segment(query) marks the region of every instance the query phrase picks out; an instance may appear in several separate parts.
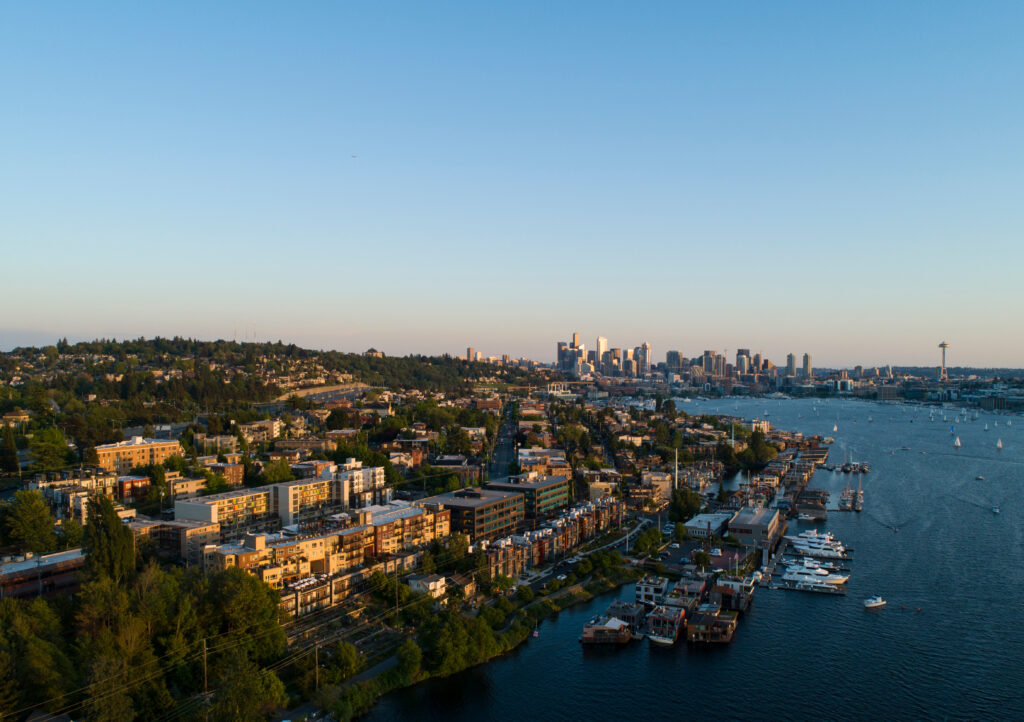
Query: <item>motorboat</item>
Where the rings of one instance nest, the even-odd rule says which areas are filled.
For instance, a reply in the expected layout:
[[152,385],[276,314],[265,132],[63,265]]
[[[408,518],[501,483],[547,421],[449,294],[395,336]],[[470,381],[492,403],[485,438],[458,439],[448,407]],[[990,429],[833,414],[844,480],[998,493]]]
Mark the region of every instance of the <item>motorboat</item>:
[[992,508],[992,512],[996,514],[1000,514],[1000,510],[998,506],[993,506]]
[[837,574],[830,574],[823,570],[816,570],[802,569],[798,567],[791,567],[783,576],[783,580],[787,582],[798,583],[805,583],[815,585],[823,584],[826,585],[842,585],[849,579],[849,575]]
[[885,607],[887,603],[880,595],[875,595],[864,600],[863,603],[865,609],[873,609]]

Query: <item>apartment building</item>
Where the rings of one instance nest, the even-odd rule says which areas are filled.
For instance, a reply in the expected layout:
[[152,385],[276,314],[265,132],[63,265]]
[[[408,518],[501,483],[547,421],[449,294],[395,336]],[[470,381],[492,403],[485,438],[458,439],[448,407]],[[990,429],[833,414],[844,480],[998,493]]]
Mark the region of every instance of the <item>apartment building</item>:
[[364,467],[361,461],[351,458],[344,464],[340,465],[334,474],[334,481],[338,486],[337,493],[340,499],[346,499],[349,509],[359,509],[374,505],[387,504],[391,499],[391,489],[386,486],[385,472],[383,467]]
[[341,502],[334,492],[336,485],[333,479],[306,478],[289,482],[276,484],[272,487],[276,500],[276,505],[281,522],[285,526],[299,524],[317,519],[322,519],[324,515],[341,507]]
[[206,466],[213,472],[222,475],[229,486],[236,487],[242,486],[244,478],[244,466],[240,463],[211,463]]
[[524,495],[519,492],[474,488],[467,488],[426,498],[418,502],[423,505],[440,505],[451,510],[451,530],[468,534],[474,542],[483,539],[493,539],[514,533],[522,527],[525,515],[525,506]]
[[279,589],[295,580],[312,575],[331,575],[353,571],[375,558],[417,548],[450,533],[450,513],[443,509],[428,509],[399,502],[387,505],[367,509],[348,517],[352,525],[315,534],[295,536],[279,534],[246,534],[242,539],[207,549],[206,564],[211,569],[223,569],[234,566],[245,569],[270,585]]
[[283,424],[280,420],[274,419],[260,421],[238,425],[239,431],[248,443],[261,443],[270,441],[280,436],[283,429]]
[[522,473],[534,472],[544,475],[554,475],[563,474],[567,476],[571,474],[571,470],[565,456],[565,452],[560,449],[549,449],[540,447],[520,448],[517,455],[517,462]]
[[181,560],[191,566],[202,566],[204,551],[208,545],[220,543],[220,526],[216,523],[182,520],[150,520],[134,519],[127,524],[137,538],[147,538],[151,540],[158,553],[169,558]]
[[264,486],[210,495],[193,499],[180,499],[175,501],[175,519],[219,523],[221,541],[237,540],[248,533],[272,531],[281,526],[273,486]]
[[119,474],[127,474],[132,468],[161,463],[169,457],[177,455],[183,455],[183,450],[178,441],[153,439],[136,436],[129,440],[110,444],[100,445],[95,448],[99,466],[108,471],[113,471]]
[[525,518],[528,523],[549,517],[568,505],[570,500],[570,489],[569,478],[563,475],[555,476],[545,476],[532,471],[528,473],[487,482],[485,488],[523,493],[524,499],[524,510]]

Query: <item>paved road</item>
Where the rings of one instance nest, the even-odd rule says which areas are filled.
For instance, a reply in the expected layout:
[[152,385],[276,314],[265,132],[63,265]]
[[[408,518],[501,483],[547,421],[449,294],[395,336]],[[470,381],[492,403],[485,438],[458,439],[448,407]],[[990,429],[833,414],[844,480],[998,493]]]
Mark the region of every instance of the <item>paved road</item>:
[[509,466],[515,459],[514,436],[514,426],[507,410],[499,427],[498,438],[495,445],[491,463],[489,467],[489,474],[491,479],[507,476]]

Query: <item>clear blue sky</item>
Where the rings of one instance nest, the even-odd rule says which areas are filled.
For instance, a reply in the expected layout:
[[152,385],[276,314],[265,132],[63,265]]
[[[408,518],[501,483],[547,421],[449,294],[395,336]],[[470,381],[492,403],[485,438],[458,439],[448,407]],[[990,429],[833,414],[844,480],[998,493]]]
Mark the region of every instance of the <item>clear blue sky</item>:
[[1024,2],[730,2],[726,3],[6,3],[0,10],[0,249],[0,348],[55,339],[167,335],[292,341],[306,346],[360,351],[372,345],[394,354],[480,351],[552,359],[556,341],[577,330],[590,347],[599,333],[619,347],[650,341],[659,360],[670,347],[688,354],[747,346],[783,363],[786,351],[811,352],[816,364],[938,363],[937,342],[950,341],[950,363],[1024,366],[1024,289]]

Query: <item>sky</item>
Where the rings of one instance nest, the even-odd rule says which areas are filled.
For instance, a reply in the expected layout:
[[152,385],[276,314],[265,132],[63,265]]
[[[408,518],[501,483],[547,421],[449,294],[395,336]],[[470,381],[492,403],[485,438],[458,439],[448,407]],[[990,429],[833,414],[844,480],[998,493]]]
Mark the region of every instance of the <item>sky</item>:
[[786,352],[811,353],[816,366],[938,363],[938,342],[948,340],[950,365],[1024,367],[1024,337],[1017,332],[1024,307],[1024,2],[808,2],[227,3],[4,3],[0,18],[0,348],[96,338],[173,336],[293,342],[308,347],[361,352],[372,345],[392,355],[480,352],[554,360],[556,342],[578,331],[589,348],[600,333],[616,348],[651,342],[657,361],[671,348],[689,355],[746,347],[784,364]]

